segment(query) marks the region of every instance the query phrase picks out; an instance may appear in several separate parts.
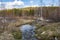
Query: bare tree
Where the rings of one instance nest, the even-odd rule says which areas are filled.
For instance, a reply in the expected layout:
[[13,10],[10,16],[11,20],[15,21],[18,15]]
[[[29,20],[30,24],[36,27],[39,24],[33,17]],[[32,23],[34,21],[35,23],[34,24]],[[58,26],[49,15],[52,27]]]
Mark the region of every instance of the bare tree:
[[54,0],[52,0],[52,5],[50,6],[54,6]]
[[40,0],[41,6],[41,7],[40,11],[41,9],[40,13],[42,14],[39,14],[40,18],[40,20],[43,20],[43,0]]
[[58,0],[59,5],[60,7],[60,0]]

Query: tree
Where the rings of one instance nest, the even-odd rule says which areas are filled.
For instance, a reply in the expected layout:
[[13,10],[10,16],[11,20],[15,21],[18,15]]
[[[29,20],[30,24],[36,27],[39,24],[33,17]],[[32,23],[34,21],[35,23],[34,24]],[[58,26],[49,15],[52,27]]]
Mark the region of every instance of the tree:
[[59,5],[60,7],[60,0],[58,0]]
[[32,9],[30,9],[29,14],[30,16],[34,16],[34,10]]
[[52,5],[50,6],[54,6],[54,0],[52,0]]

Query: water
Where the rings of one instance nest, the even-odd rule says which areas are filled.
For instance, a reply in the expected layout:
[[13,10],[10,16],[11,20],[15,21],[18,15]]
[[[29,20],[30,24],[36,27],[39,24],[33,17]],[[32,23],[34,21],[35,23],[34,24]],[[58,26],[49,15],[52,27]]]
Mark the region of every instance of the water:
[[35,31],[34,33],[35,29],[35,26],[32,26],[28,24],[26,25],[22,25],[20,28],[20,29],[22,33],[22,40],[36,40],[35,35]]
[[55,40],[58,40],[57,36],[56,38],[55,36]]

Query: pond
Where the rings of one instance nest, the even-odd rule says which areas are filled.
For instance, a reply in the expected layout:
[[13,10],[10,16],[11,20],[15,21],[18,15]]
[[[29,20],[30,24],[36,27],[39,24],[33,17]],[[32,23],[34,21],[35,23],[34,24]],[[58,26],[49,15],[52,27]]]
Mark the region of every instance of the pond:
[[22,25],[20,28],[20,29],[22,33],[22,40],[37,40],[35,36],[35,31],[34,33],[35,29],[35,26],[27,24],[26,25]]

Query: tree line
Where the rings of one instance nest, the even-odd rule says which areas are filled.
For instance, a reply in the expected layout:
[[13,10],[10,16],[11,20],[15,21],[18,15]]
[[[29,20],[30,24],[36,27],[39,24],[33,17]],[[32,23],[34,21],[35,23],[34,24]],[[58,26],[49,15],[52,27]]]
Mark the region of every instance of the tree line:
[[[7,16],[9,16],[7,17],[12,16],[20,16],[18,17],[23,16],[38,16],[39,18],[41,15],[41,7],[26,7],[28,8],[24,8],[16,9],[17,8],[13,9],[1,10],[0,11],[0,16],[4,16],[2,17]],[[51,19],[59,19],[60,17],[60,10],[59,12],[60,8],[60,7],[42,7],[42,15],[44,18]],[[39,16],[39,15],[40,15],[40,16]]]

